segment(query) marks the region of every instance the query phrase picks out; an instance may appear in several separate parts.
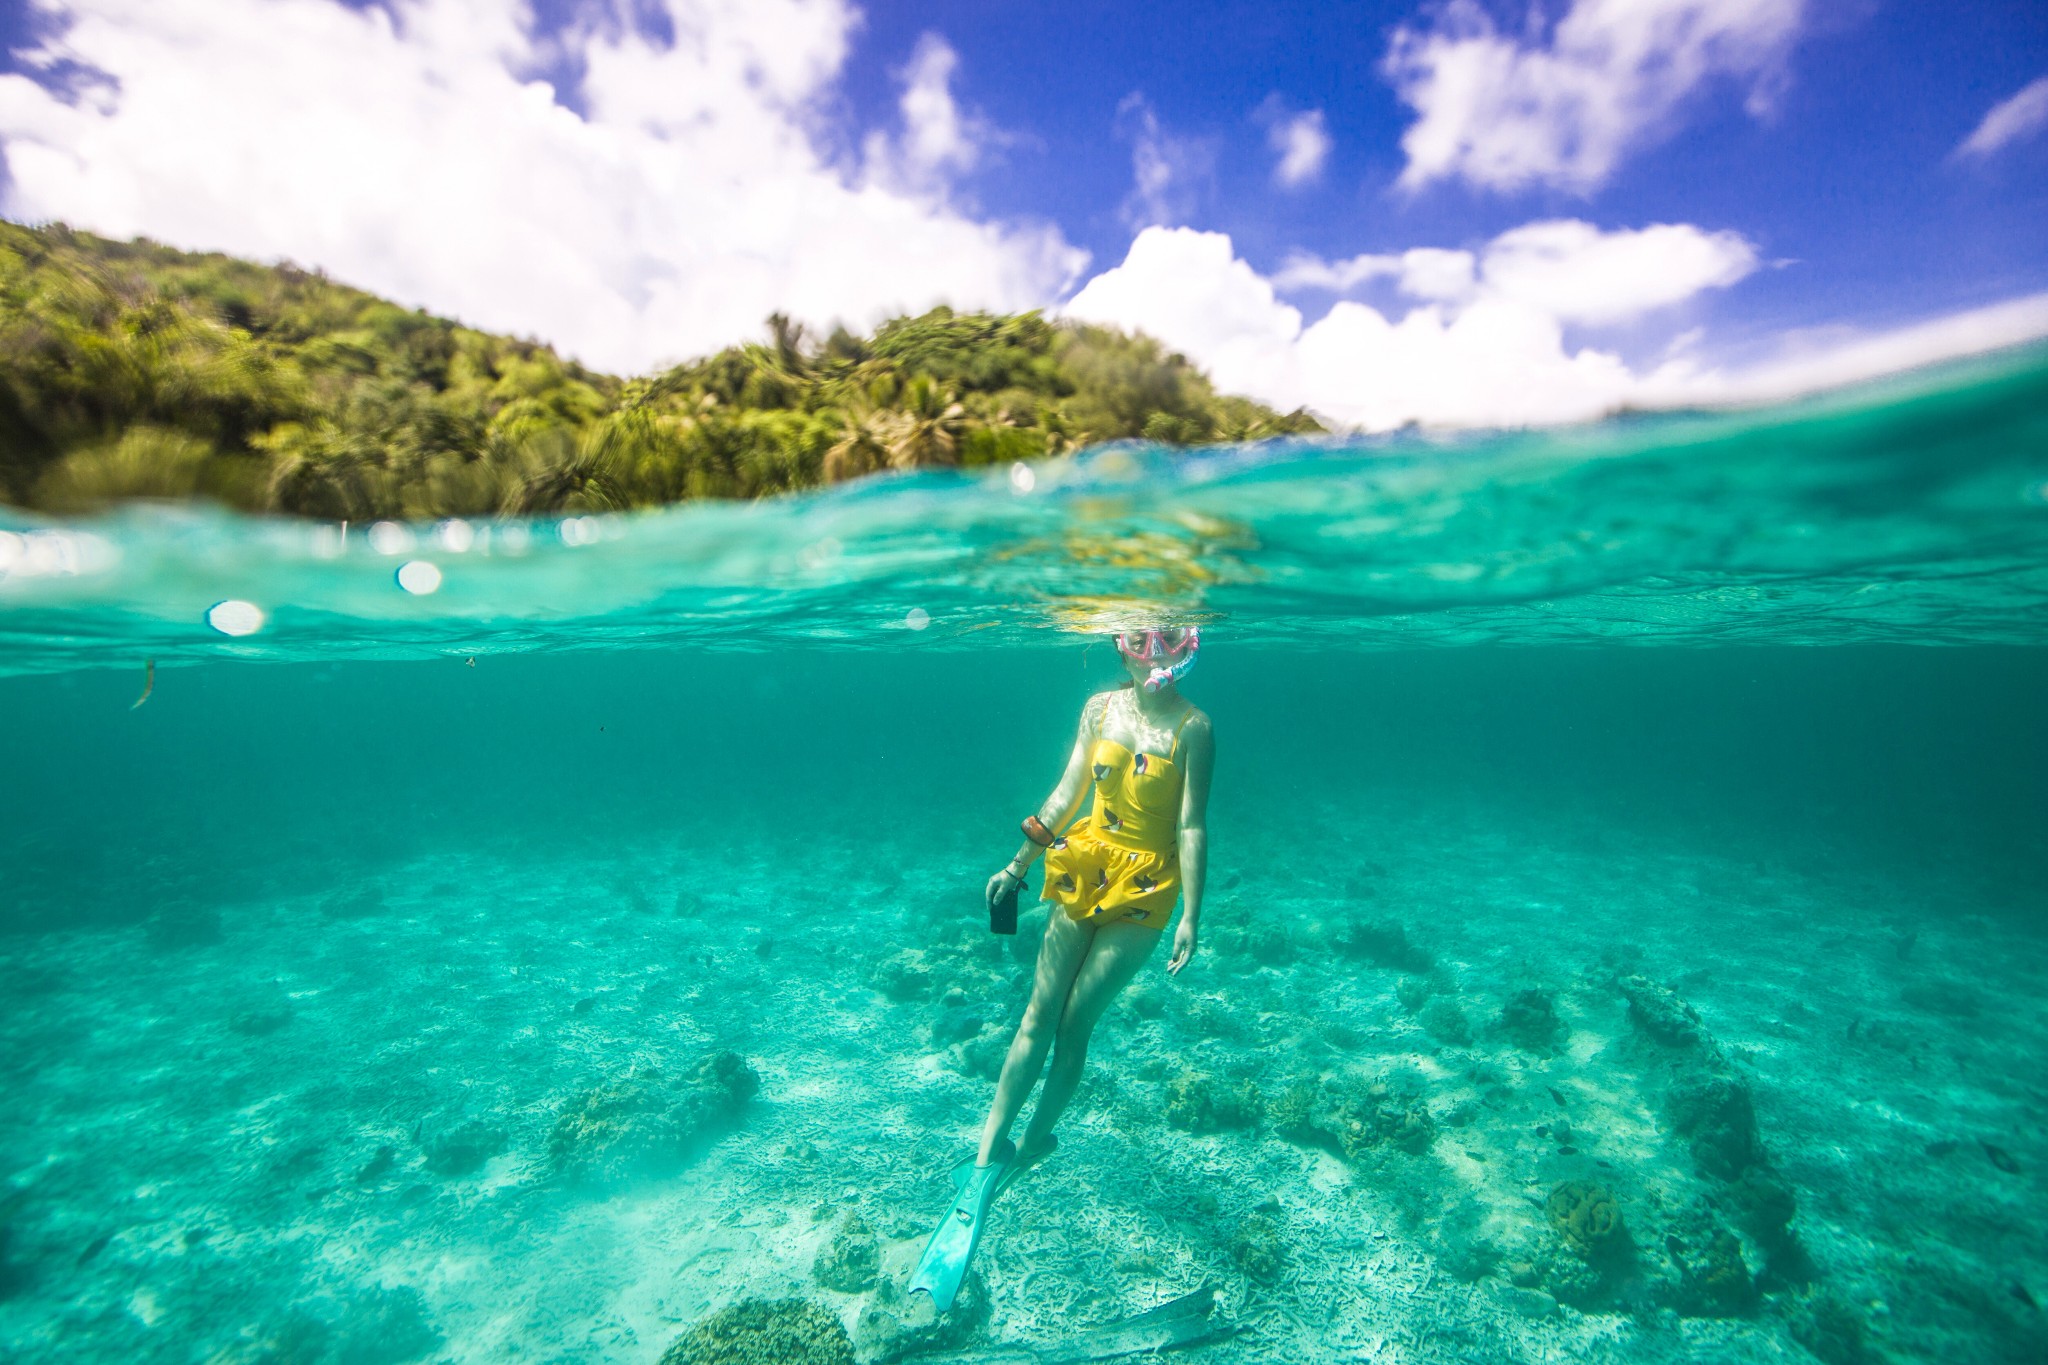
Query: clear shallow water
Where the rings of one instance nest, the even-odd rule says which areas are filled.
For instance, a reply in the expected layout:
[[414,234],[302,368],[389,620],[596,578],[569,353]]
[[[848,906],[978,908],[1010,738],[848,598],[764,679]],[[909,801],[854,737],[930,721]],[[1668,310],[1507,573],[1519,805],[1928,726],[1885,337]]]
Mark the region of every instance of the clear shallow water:
[[[2048,373],[2036,354],[1765,415],[1643,419],[1565,434],[1179,459],[1114,451],[1016,483],[933,476],[788,503],[526,527],[406,532],[280,527],[158,512],[79,527],[13,526],[0,620],[0,1353],[28,1361],[654,1360],[691,1325],[740,1298],[804,1296],[845,1320],[866,1359],[922,1343],[893,1296],[988,1100],[988,1061],[1022,1007],[1032,940],[987,935],[977,890],[1056,771],[1082,699],[1114,676],[1108,650],[1068,631],[1163,604],[1209,622],[1189,693],[1217,719],[1213,897],[1195,967],[1169,980],[1156,959],[1105,1021],[1060,1154],[1001,1204],[953,1349],[1051,1342],[1210,1283],[1244,1334],[1190,1360],[2038,1360],[2041,1351],[2048,971],[2048,616]],[[590,1155],[591,1100],[682,1078],[718,1050],[745,1058],[759,1093],[630,1171]],[[1608,1191],[1628,1233],[1583,1255],[1550,1204],[1573,1181]],[[858,1213],[881,1261],[876,1288],[837,1289],[816,1268]],[[1671,1043],[1628,1004],[1637,977],[1690,1002],[1710,1043]],[[1696,1117],[1702,1078],[1733,1083],[1753,1113],[1754,1147],[1728,1165],[1729,1111]],[[257,603],[266,627],[229,639],[204,620],[227,597]],[[396,569],[422,559],[443,571],[439,592],[407,595]]]

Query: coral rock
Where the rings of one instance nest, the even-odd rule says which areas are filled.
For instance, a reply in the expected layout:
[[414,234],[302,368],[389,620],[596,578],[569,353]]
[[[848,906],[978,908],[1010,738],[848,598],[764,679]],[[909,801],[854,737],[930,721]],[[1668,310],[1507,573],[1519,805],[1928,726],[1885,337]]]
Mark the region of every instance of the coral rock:
[[1612,1255],[1628,1246],[1628,1234],[1619,1204],[1609,1190],[1602,1186],[1577,1180],[1560,1183],[1551,1192],[1545,1205],[1551,1225],[1571,1248],[1589,1260]]
[[1503,1006],[1498,1022],[1501,1033],[1523,1049],[1543,1056],[1554,1055],[1567,1033],[1562,1020],[1556,1013],[1554,997],[1548,991],[1531,988],[1514,993]]
[[1376,965],[1413,973],[1426,973],[1435,966],[1435,958],[1429,950],[1412,942],[1401,923],[1391,920],[1359,920],[1344,926],[1332,941],[1339,952],[1350,957],[1363,959]]
[[1640,1030],[1661,1043],[1719,1053],[1696,1010],[1677,993],[1642,976],[1634,975],[1618,981],[1618,988],[1628,1002],[1630,1021]]
[[905,948],[888,955],[876,963],[869,976],[870,985],[893,1000],[908,1001],[926,998],[935,990],[933,975],[922,951],[912,948]]
[[1404,976],[1397,982],[1395,990],[1396,996],[1403,1009],[1411,1015],[1419,1012],[1431,996],[1433,989],[1432,984],[1427,977],[1415,976]]
[[1168,1084],[1164,1117],[1169,1125],[1194,1132],[1206,1132],[1256,1125],[1263,1107],[1263,1099],[1256,1086],[1247,1080],[1232,1086],[1203,1074],[1188,1072]]
[[1417,1096],[1404,1094],[1383,1081],[1367,1085],[1343,1084],[1327,1087],[1310,1122],[1311,1139],[1325,1142],[1350,1160],[1359,1161],[1385,1145],[1416,1155],[1427,1151],[1435,1140],[1435,1124],[1426,1107]]
[[661,1357],[661,1365],[855,1365],[852,1344],[841,1322],[829,1312],[803,1299],[746,1300],[728,1307],[703,1320],[674,1342]]
[[1755,1279],[1745,1259],[1739,1239],[1727,1229],[1703,1219],[1690,1228],[1666,1235],[1666,1249],[1680,1279],[1678,1308],[1687,1316],[1733,1316],[1748,1311],[1755,1303]]
[[1277,1222],[1266,1213],[1254,1212],[1246,1217],[1233,1232],[1228,1247],[1231,1258],[1252,1280],[1270,1282],[1278,1277],[1285,1264],[1286,1250]]
[[1727,1072],[1709,1072],[1689,1079],[1672,1088],[1667,1103],[1674,1129],[1690,1139],[1694,1158],[1701,1172],[1725,1180],[1735,1180],[1745,1169],[1759,1162],[1762,1156],[1750,1090],[1739,1078]]
[[856,1323],[855,1338],[859,1359],[866,1363],[889,1362],[961,1346],[974,1337],[988,1316],[990,1303],[980,1271],[970,1270],[950,1311],[939,1313],[928,1294],[905,1294],[903,1289],[922,1250],[922,1238],[891,1242],[883,1251],[879,1282]]
[[1448,997],[1438,997],[1431,1000],[1419,1011],[1417,1018],[1423,1029],[1439,1042],[1456,1046],[1464,1046],[1472,1041],[1471,1026],[1465,1014],[1456,1001]]
[[507,1139],[504,1129],[486,1121],[471,1119],[456,1125],[428,1142],[425,1149],[427,1167],[438,1175],[461,1176],[474,1172],[487,1161],[505,1150]]
[[680,1162],[697,1146],[734,1124],[759,1086],[753,1067],[733,1052],[719,1052],[705,1057],[688,1077],[674,1082],[649,1069],[577,1096],[565,1107],[549,1136],[548,1150],[555,1167],[567,1175],[603,1180],[618,1179]]
[[813,1276],[824,1287],[843,1293],[860,1293],[872,1288],[877,1280],[880,1258],[879,1246],[873,1230],[858,1213],[849,1216],[828,1244],[820,1252],[813,1266]]

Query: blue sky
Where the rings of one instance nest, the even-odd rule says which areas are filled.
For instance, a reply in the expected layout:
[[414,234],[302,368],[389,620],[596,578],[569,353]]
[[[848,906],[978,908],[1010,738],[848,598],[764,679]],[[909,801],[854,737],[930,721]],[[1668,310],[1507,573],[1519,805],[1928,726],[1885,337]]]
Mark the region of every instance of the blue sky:
[[[1761,395],[2011,340],[2048,325],[2048,5],[1918,0],[1556,0],[1549,4],[1078,3],[762,0],[382,0],[383,20],[336,0],[37,0],[0,11],[12,81],[0,81],[5,213],[321,265],[343,278],[484,325],[537,334],[613,369],[640,368],[743,336],[773,306],[825,325],[933,303],[1055,309],[1160,334],[1239,390],[1366,425],[1565,420],[1623,404]],[[1298,133],[1291,184],[1277,181],[1278,137]],[[551,115],[518,91],[537,74],[553,82]],[[1411,144],[1422,124],[1449,131],[1433,155]],[[1479,95],[1458,93],[1456,75],[1487,61]],[[1994,108],[2017,97],[1998,125],[1959,151]],[[1136,155],[1164,182],[1139,192]]]
[[[1398,141],[1411,116],[1377,72],[1391,29],[1423,12],[1416,4],[1222,3],[1199,5],[992,0],[970,5],[923,2],[871,5],[846,92],[860,120],[885,119],[895,96],[887,74],[925,31],[941,31],[962,55],[962,88],[1000,127],[1022,135],[1002,163],[971,179],[972,190],[995,212],[1048,214],[1102,261],[1120,256],[1130,236],[1116,209],[1131,184],[1130,148],[1113,134],[1118,102],[1142,91],[1171,131],[1216,145],[1214,185],[1198,197],[1189,225],[1228,231],[1249,260],[1270,266],[1296,247],[1335,257],[1425,243],[1458,246],[1539,216],[1584,216],[1608,225],[1687,221],[1744,231],[1771,256],[1800,262],[1745,285],[1741,315],[1755,327],[1895,319],[2048,288],[2048,137],[1982,165],[1950,165],[1948,155],[1992,105],[2048,72],[2048,4],[1902,0],[1846,6],[1800,39],[1779,111],[1768,120],[1749,118],[1733,85],[1706,88],[1672,139],[1624,163],[1612,181],[1591,194],[1541,189],[1504,196],[1444,185],[1415,196],[1391,192],[1403,163]],[[1269,181],[1273,159],[1253,112],[1270,97],[1325,111],[1333,145],[1323,177],[1300,192],[1277,193]]]

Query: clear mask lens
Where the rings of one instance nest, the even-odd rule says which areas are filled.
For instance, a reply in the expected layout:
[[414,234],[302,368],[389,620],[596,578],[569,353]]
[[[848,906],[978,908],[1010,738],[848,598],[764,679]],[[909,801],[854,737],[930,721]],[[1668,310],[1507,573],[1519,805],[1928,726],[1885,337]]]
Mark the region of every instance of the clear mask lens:
[[1192,630],[1184,628],[1156,629],[1138,633],[1127,633],[1117,636],[1119,650],[1132,660],[1149,661],[1170,658],[1184,652],[1192,641]]

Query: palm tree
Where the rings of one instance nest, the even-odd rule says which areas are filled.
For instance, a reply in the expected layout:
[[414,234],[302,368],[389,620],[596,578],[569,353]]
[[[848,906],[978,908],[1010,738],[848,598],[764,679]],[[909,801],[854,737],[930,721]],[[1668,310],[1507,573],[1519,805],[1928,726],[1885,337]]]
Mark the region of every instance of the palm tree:
[[771,313],[767,319],[767,325],[771,335],[773,349],[781,369],[789,376],[798,377],[805,375],[810,366],[803,349],[807,336],[805,327],[779,311]]
[[965,410],[952,394],[941,389],[931,377],[920,374],[904,390],[901,409],[893,414],[891,438],[888,444],[889,465],[899,470],[958,463],[958,443],[964,429]]
[[834,483],[871,474],[890,465],[889,441],[893,434],[892,414],[868,409],[851,417],[842,435],[824,454],[821,474],[827,483]]
[[382,466],[373,443],[361,434],[348,432],[330,420],[323,419],[311,424],[285,423],[254,443],[271,458],[266,490],[267,507],[297,515],[336,520],[359,520],[392,512],[393,480]]

